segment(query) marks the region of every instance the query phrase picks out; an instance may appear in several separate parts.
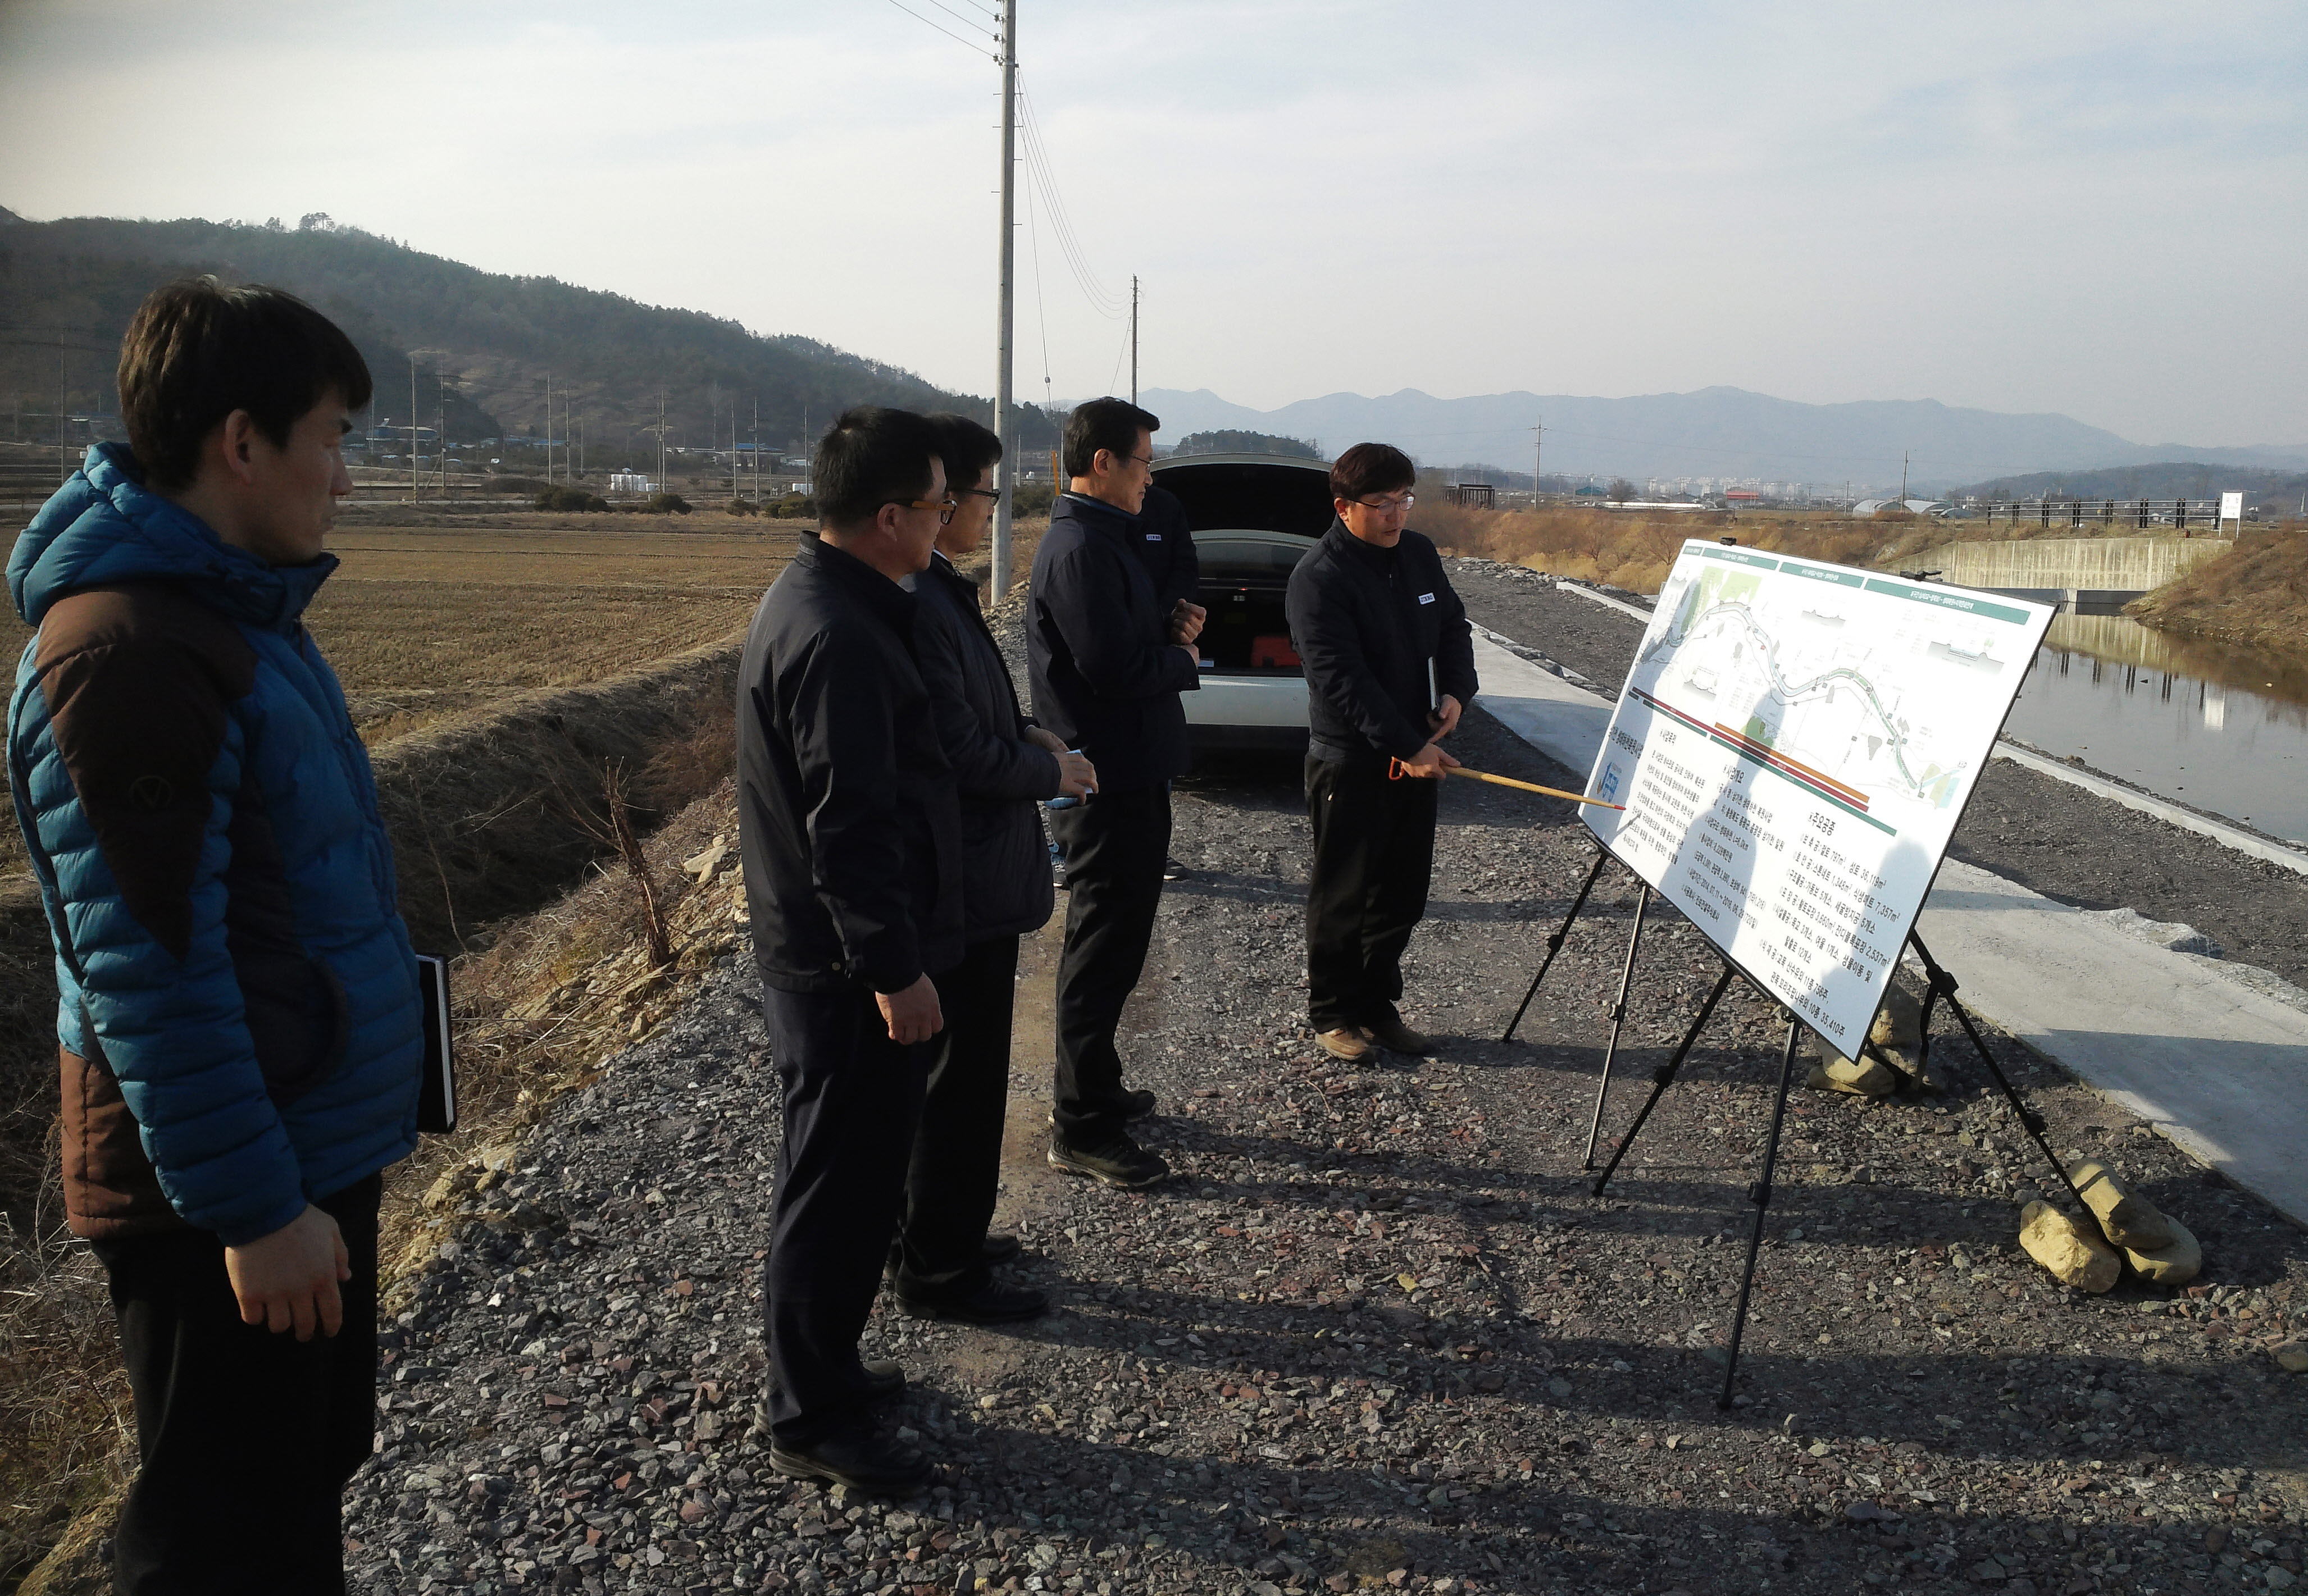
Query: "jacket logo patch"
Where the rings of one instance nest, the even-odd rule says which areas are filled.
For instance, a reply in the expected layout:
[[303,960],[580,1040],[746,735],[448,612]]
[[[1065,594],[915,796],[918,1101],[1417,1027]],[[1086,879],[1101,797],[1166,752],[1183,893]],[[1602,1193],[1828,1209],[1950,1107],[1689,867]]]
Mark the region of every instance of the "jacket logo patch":
[[145,775],[134,778],[129,785],[129,798],[140,809],[147,812],[157,812],[171,806],[175,797],[173,785],[166,777],[156,775]]
[[1158,543],[1162,541],[1162,535],[1157,531],[1145,534],[1145,541]]
[[1417,601],[1422,606],[1435,602],[1435,595],[1432,592],[1418,595]]

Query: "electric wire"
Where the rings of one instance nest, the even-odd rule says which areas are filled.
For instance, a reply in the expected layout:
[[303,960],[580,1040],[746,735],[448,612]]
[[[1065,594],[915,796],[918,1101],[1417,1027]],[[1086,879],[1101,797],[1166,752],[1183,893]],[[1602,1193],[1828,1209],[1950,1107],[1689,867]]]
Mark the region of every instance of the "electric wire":
[[1042,273],[1038,258],[1038,229],[1034,219],[1039,197],[1039,188],[1031,180],[1031,167],[1028,170],[1027,198],[1027,222],[1029,242],[1029,258],[1033,266],[1038,326],[1039,330],[1042,361],[1045,370],[1046,409],[1054,409],[1054,388],[1050,368]]
[[[986,23],[956,10],[952,6],[943,4],[943,0],[927,0],[928,4],[945,13],[964,25],[974,29],[986,27]],[[993,36],[998,39],[1000,19],[998,13],[987,13],[989,17],[996,27]]]
[[[986,47],[974,41],[965,38],[920,13],[914,11],[899,0],[887,0],[897,9],[924,24],[974,50]],[[1000,59],[998,38],[994,41],[995,47],[991,53],[997,64]]]
[[1073,229],[1029,94],[1021,81],[1018,90],[1021,141],[1028,160],[1046,196],[1047,216],[1068,267],[1090,305],[1107,319],[1119,320],[1126,313],[1127,303],[1099,282]]

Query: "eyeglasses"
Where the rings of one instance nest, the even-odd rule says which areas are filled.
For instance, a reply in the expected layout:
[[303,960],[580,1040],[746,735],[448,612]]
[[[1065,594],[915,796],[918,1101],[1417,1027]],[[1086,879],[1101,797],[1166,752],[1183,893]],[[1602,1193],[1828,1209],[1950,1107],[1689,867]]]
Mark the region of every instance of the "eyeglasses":
[[[883,504],[915,510],[938,511],[939,524],[949,525],[959,507],[957,499],[950,496],[939,501],[920,500],[900,501],[886,501]],[[964,490],[973,492],[981,490]]]
[[998,502],[1001,497],[1001,491],[972,487],[957,490],[960,494],[977,496]]
[[1133,455],[1124,455],[1124,459],[1145,466],[1150,471],[1154,462],[1152,457],[1141,457]]
[[1374,500],[1356,500],[1355,502],[1367,509],[1382,511],[1407,511],[1414,505],[1416,501],[1415,494],[1407,493],[1399,498],[1384,498]]

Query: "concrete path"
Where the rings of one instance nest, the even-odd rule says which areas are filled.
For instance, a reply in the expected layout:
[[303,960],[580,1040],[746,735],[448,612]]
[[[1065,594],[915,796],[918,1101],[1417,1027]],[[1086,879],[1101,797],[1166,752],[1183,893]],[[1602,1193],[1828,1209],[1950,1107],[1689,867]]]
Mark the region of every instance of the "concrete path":
[[[2113,918],[2056,903],[2001,877],[1951,859],[1942,865],[1920,922],[1933,956],[1958,978],[1965,1004],[2146,1120],[2210,1166],[2266,1199],[2295,1223],[2308,1225],[2308,1016],[2209,958],[2160,948],[2125,931]],[[1606,699],[1513,653],[1493,635],[1475,639],[1481,708],[1530,744],[1584,777],[1610,720]]]

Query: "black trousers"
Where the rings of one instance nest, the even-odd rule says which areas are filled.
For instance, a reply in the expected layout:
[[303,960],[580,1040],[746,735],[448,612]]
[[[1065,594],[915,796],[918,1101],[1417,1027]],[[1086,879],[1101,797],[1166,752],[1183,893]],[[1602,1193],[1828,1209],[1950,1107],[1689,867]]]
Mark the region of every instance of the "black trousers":
[[1051,813],[1049,826],[1065,857],[1069,905],[1056,990],[1056,1054],[1054,1114],[1055,1128],[1066,1143],[1093,1147],[1120,1134],[1127,1119],[1122,1103],[1122,1064],[1113,1039],[1123,1010],[1141,974],[1160,897],[1171,829],[1170,790],[1167,785],[1099,794],[1073,808]]
[[763,1009],[782,1092],[783,1137],[777,1163],[771,1242],[764,1266],[767,1333],[773,1387],[768,1403],[773,1437],[783,1445],[808,1445],[822,1438],[862,1408],[867,1386],[856,1344],[870,1313],[900,1209],[908,1163],[920,1112],[932,1043],[901,1046],[891,1041],[871,990],[799,993],[765,987]]
[[222,1242],[211,1231],[189,1230],[92,1245],[107,1271],[136,1414],[141,1466],[116,1527],[115,1589],[125,1596],[269,1592],[301,1596],[345,1591],[340,1509],[343,1485],[373,1450],[377,1368],[377,1217],[382,1179],[374,1175],[316,1204],[339,1223],[353,1277],[340,1286],[344,1322],[334,1338],[316,1332],[309,1343],[244,1323],[227,1274]]
[[1387,759],[1375,753],[1340,760],[1306,759],[1305,791],[1313,843],[1307,913],[1309,1019],[1318,1032],[1394,1020],[1403,989],[1400,961],[1413,931],[1425,914],[1429,890],[1440,781],[1415,778],[1389,781]]
[[908,1175],[899,1252],[899,1286],[909,1298],[951,1298],[972,1295],[990,1280],[980,1253],[996,1201],[1005,1120],[1020,938],[1011,935],[970,944],[961,965],[936,978],[945,1027],[933,1043],[925,1101]]

